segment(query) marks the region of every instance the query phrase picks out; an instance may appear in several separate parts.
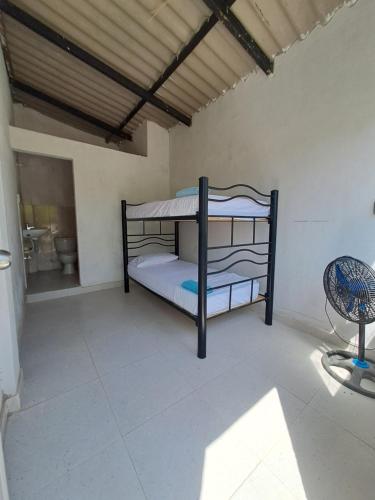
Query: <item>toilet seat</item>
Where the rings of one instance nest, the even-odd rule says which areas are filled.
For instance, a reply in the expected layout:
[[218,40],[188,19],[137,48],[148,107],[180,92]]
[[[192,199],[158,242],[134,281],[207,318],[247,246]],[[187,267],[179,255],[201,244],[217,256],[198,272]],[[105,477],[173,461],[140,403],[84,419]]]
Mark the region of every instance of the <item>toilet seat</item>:
[[57,252],[61,255],[72,257],[73,257],[77,256],[77,252]]

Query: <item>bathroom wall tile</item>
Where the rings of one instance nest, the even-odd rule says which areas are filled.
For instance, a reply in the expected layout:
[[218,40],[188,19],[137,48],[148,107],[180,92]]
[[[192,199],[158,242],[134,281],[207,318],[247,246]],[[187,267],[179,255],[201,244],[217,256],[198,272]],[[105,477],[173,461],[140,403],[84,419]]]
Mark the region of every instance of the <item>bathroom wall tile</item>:
[[32,204],[32,184],[33,186],[32,172],[28,169],[23,168],[22,163],[19,166],[20,185],[20,189],[22,194],[22,198],[24,203]]
[[34,208],[34,217],[35,225],[38,227],[48,228],[49,226],[49,209],[47,205],[35,205]]
[[25,154],[19,154],[18,158],[20,169],[20,180],[21,190],[24,201],[32,202],[33,204],[42,205],[54,204],[64,206],[74,205],[74,195],[72,166],[70,161],[47,157]]
[[26,223],[30,225],[35,225],[34,222],[34,213],[32,204],[23,204],[21,206],[23,210],[23,217],[25,225]]
[[51,236],[54,237],[54,235],[58,233],[59,229],[59,207],[54,205],[50,205],[49,208],[50,226]]
[[60,266],[54,244],[54,238],[58,235],[76,236],[76,225],[74,201],[74,186],[72,166],[70,161],[25,154],[19,154],[18,159],[20,178],[21,196],[23,204],[23,221],[27,224],[48,229],[47,233],[40,238],[38,256],[38,270],[50,270]]
[[39,239],[38,244],[38,253],[41,254],[46,254],[51,252],[51,240],[48,236],[44,235]]
[[75,208],[74,206],[72,207],[65,207],[67,208],[67,212],[68,214],[70,227],[72,227],[74,231],[74,233],[75,235],[77,230],[76,227],[76,215]]
[[58,233],[62,235],[70,236],[74,236],[76,234],[75,213],[74,207],[58,207]]
[[54,182],[56,189],[55,193],[56,197],[54,198],[59,206],[74,206],[74,192],[73,175],[71,167],[68,174],[66,164],[55,165],[55,182]]

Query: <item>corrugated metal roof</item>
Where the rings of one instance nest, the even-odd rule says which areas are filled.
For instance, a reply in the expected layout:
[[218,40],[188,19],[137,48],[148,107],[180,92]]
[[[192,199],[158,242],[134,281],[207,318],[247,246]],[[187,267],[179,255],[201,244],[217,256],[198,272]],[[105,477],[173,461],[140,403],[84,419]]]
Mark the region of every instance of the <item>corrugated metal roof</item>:
[[[203,23],[212,13],[202,0],[14,0],[14,4],[21,8],[146,89],[150,88]],[[5,14],[3,21],[8,49],[15,78],[98,118],[116,127],[140,99],[113,81],[29,30]],[[221,23],[217,24],[155,94],[168,104],[190,116],[232,86],[256,68],[255,62]],[[303,38],[317,25],[328,21],[337,8],[347,2],[342,0],[236,0],[231,9],[267,55],[271,58],[285,50],[297,40]],[[176,119],[147,103],[126,126],[126,131],[133,132],[144,119],[152,120],[167,128],[176,124]]]

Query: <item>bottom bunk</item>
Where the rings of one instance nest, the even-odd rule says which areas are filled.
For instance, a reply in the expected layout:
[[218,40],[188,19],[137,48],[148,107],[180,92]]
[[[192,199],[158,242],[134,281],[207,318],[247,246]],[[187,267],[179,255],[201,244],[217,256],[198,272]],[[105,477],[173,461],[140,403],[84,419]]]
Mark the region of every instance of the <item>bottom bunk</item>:
[[[146,264],[142,258],[135,258],[129,262],[128,269],[129,275],[132,279],[179,308],[186,312],[191,316],[196,317],[198,313],[198,295],[182,287],[183,282],[198,279],[198,268],[196,264],[178,259],[165,263],[150,262]],[[233,273],[223,272],[218,275],[209,276],[207,286],[208,290],[207,297],[207,318],[217,316],[230,310],[264,300],[264,296],[259,294],[259,281],[255,280],[231,286],[233,290],[230,294],[230,287],[226,286],[222,288],[210,290],[212,288],[250,278]],[[216,271],[212,267],[208,271]]]

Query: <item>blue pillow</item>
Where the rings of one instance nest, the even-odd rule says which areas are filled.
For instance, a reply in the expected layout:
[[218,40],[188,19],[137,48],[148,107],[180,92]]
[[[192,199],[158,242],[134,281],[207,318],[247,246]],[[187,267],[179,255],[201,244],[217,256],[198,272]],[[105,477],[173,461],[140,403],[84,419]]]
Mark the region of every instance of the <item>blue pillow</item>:
[[[193,293],[198,294],[198,282],[194,280],[185,280],[187,281],[182,282],[181,287]],[[207,287],[207,294],[209,294],[213,292],[213,290],[209,287]]]
[[197,187],[187,187],[189,188],[185,188],[176,192],[176,196],[177,198],[180,197],[192,196],[199,195],[199,188]]

